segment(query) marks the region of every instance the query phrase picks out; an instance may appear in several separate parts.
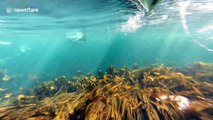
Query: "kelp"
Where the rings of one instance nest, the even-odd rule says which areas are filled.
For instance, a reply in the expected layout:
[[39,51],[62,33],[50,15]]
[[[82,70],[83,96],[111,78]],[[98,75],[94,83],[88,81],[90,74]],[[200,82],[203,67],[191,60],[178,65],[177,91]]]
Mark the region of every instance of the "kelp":
[[0,107],[11,105],[11,103],[12,101],[10,100],[14,98],[14,94],[8,89],[5,88],[5,85],[11,85],[11,84],[13,81],[15,77],[13,76],[8,75],[6,71],[7,70],[0,69]]
[[[152,88],[154,89],[149,88],[142,90],[134,88],[123,87],[123,84],[118,86],[116,85],[111,88],[108,88],[110,90],[106,90],[107,88],[95,88],[92,92],[78,93],[64,93],[48,98],[46,98],[36,104],[20,107],[16,107],[0,111],[0,119],[21,119],[19,120],[27,119],[31,119],[35,117],[39,118],[48,119],[62,120],[77,119],[84,119],[89,120],[94,119],[98,120],[103,119],[113,119],[117,120],[128,119],[148,119],[152,120],[159,119],[180,119],[180,117],[183,117],[181,112],[177,108],[178,105],[172,101],[163,102],[159,97],[162,93],[168,95],[172,94],[166,90],[158,88]],[[119,89],[117,88],[121,88],[123,92]]]
[[53,80],[47,82],[41,83],[37,83],[37,84],[34,89],[34,93],[36,97],[37,96],[40,99],[46,97],[54,96],[55,95],[62,92],[70,92],[77,91],[77,90],[79,86],[78,86],[79,84],[73,82],[68,80],[67,79],[65,76],[60,76],[62,77],[59,77]]
[[211,83],[213,82],[213,64],[206,63],[200,62],[196,62],[189,66],[184,67],[186,68],[180,69],[180,71],[187,75],[189,75],[193,77],[195,79],[200,80],[198,81],[203,81]]
[[[32,95],[19,95],[19,96],[13,106],[6,107],[0,109],[0,119],[5,120],[53,120],[83,120],[81,119],[90,120],[147,120],[181,120],[185,119],[189,120],[198,119],[212,119],[213,104],[212,97],[213,84],[206,81],[199,80],[188,72],[183,72],[184,70],[177,69],[161,65],[159,66],[153,66],[142,68],[135,66],[132,69],[125,67],[119,69],[112,66],[107,69],[105,73],[103,71],[99,70],[97,75],[91,73],[86,75],[79,73],[70,80],[63,76],[47,82],[37,84]],[[206,62],[207,67],[206,72],[209,72],[209,67]]]

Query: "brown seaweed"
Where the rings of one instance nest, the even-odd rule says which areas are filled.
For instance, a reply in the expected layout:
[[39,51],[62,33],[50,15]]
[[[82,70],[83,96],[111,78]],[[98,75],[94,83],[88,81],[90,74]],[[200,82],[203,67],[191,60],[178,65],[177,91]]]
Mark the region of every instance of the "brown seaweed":
[[[32,95],[31,96],[19,95],[19,96],[13,106],[6,107],[0,109],[0,119],[5,120],[26,120],[24,119],[33,120],[53,120],[51,119],[60,120],[79,120],[83,119],[90,120],[137,120],[180,120],[187,119],[185,120],[202,119],[204,120],[213,118],[213,102],[212,97],[213,91],[213,84],[206,81],[199,80],[195,77],[196,73],[192,75],[187,72],[182,72],[173,68],[161,65],[159,66],[154,66],[142,68],[134,67],[131,69],[124,67],[119,69],[112,66],[110,66],[106,73],[99,71],[97,75],[91,74],[91,73],[87,75],[79,74],[70,80],[63,76],[51,81],[37,84]],[[209,65],[205,62],[206,70],[202,70],[203,73],[209,72]],[[210,79],[209,77],[204,79]]]

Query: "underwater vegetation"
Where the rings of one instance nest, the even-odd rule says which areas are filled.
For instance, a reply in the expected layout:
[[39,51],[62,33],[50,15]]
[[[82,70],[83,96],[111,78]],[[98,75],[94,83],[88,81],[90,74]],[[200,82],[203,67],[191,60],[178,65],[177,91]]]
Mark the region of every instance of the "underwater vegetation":
[[56,78],[56,79],[41,83],[37,83],[34,88],[28,90],[32,92],[21,93],[15,98],[10,100],[14,102],[9,106],[0,108],[0,119],[3,120],[84,120],[155,120],[201,120],[199,119],[210,120],[213,116],[213,86],[212,82],[213,74],[213,64],[198,62],[183,68],[166,67],[162,65],[145,67],[141,68],[137,66],[130,68],[124,67],[119,69],[112,66],[109,67],[106,72],[99,70],[97,74],[85,74],[79,73],[70,80],[63,76]]

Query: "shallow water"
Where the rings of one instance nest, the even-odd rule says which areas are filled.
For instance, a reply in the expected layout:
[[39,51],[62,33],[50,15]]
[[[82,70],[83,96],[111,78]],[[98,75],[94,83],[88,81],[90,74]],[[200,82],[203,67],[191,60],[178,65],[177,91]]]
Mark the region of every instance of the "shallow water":
[[[100,69],[104,70],[111,65],[118,67],[125,66],[131,66],[135,64],[142,66],[146,66],[154,64],[161,64],[179,67],[190,64],[194,62],[204,62],[213,63],[213,0],[182,0],[176,1],[164,0],[153,8],[149,13],[145,13],[145,10],[141,10],[126,0],[109,0],[108,2],[99,0],[75,0],[71,1],[65,0],[61,1],[55,0],[36,1],[30,0],[25,1],[21,0],[0,0],[0,69],[4,70],[9,75],[13,77],[13,82],[0,84],[2,88],[16,91],[21,87],[28,87],[34,84],[34,80],[41,79],[41,81],[52,79],[58,76],[65,75],[70,78],[78,71],[82,71],[83,73],[96,72]],[[30,8],[38,9],[38,12],[30,12],[22,13],[13,10],[17,8]]]

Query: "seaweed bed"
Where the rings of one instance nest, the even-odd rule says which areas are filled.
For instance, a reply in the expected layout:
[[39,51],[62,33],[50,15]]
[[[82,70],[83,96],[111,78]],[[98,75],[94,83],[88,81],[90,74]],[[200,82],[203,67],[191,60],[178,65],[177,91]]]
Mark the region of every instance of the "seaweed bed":
[[14,104],[0,108],[0,119],[5,120],[80,120],[84,119],[89,120],[184,120],[182,119],[191,120],[210,120],[213,116],[213,68],[213,64],[198,62],[183,68],[178,68],[166,67],[162,65],[158,66],[153,66],[141,68],[137,66],[130,68],[125,67],[118,69],[112,66],[109,67],[106,72],[99,71],[96,75],[90,73],[86,75],[79,73],[70,80],[63,76],[50,81],[36,84],[35,88],[28,90],[16,96],[17,97],[10,100]]

